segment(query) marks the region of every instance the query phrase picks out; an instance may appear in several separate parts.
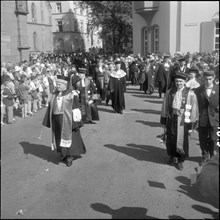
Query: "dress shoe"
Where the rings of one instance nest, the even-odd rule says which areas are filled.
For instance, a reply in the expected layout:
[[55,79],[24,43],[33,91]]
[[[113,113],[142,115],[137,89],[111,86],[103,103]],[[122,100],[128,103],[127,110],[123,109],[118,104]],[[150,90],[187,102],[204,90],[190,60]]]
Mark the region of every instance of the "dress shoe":
[[66,159],[66,166],[69,167],[72,165],[73,157],[71,156],[67,156]]
[[67,161],[66,164],[67,167],[70,167],[72,165],[72,161]]
[[173,161],[174,158],[172,157],[170,157],[167,162],[167,164],[169,164],[170,165]]
[[206,158],[203,158],[199,165],[202,166],[208,161],[208,158],[204,157]]
[[182,162],[178,162],[177,165],[177,169],[181,171],[183,170],[183,166]]

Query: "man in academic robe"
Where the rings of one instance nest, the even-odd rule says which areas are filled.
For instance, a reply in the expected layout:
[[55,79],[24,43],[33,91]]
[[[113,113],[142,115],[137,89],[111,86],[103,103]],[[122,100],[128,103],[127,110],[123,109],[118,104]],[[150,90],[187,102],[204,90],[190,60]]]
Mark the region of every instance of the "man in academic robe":
[[77,81],[77,87],[80,92],[80,102],[82,110],[82,118],[84,123],[87,124],[96,124],[92,121],[95,120],[99,120],[98,113],[97,105],[95,100],[97,99],[95,97],[94,99],[94,94],[97,94],[97,90],[96,85],[93,81],[93,80],[88,77],[87,76],[87,70],[84,68],[79,68],[78,71],[78,73],[81,79],[78,83]]
[[170,68],[169,61],[169,55],[165,55],[163,59],[163,63],[159,64],[158,70],[157,70],[155,78],[155,82],[157,83],[158,88],[159,98],[162,98],[162,93],[166,93],[168,89],[169,83]]
[[116,113],[124,114],[123,113],[124,108],[125,110],[125,103],[124,92],[126,92],[126,73],[122,70],[120,69],[121,65],[121,61],[120,60],[116,60],[115,65],[115,71],[111,73],[109,81],[109,88],[111,93],[112,103],[112,107]]
[[54,93],[52,94],[47,110],[42,124],[47,127],[51,128],[52,132],[52,142],[51,147],[53,151],[56,148],[61,157],[61,161],[65,162],[68,167],[72,165],[73,160],[81,157],[81,154],[86,154],[86,149],[79,130],[82,125],[81,123],[78,127],[74,127],[73,113],[73,109],[80,108],[79,101],[78,92],[74,89],[70,91],[67,89],[68,77],[63,76],[58,74],[57,79],[57,87]]
[[217,144],[217,135],[219,123],[219,86],[214,84],[215,75],[214,71],[207,71],[203,73],[204,84],[194,90],[197,96],[199,108],[199,129],[198,127],[199,134],[199,140],[203,158],[200,164],[202,166],[212,157],[214,153],[214,149]]
[[196,121],[198,120],[198,104],[196,96],[194,92],[185,86],[187,76],[185,73],[177,72],[175,76],[175,87],[169,89],[165,95],[162,106],[161,119],[161,124],[165,126],[166,134],[166,143],[167,153],[169,157],[168,164],[175,163],[177,169],[182,170],[183,168],[183,163],[185,159],[189,157],[189,134],[188,132]]

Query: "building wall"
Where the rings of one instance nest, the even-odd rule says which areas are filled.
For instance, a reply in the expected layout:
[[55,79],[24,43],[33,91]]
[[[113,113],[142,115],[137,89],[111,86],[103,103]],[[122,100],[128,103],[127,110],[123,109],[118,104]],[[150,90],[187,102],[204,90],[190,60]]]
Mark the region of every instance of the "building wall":
[[[170,32],[171,28],[170,21],[170,2],[168,1],[160,1],[159,7],[159,11],[155,14],[152,21],[152,25],[158,24],[159,26],[159,51],[162,53],[166,53],[170,51],[170,40],[169,42],[170,36]],[[174,31],[171,32],[174,33]]]
[[[219,1],[207,1],[203,2],[189,1],[160,1],[159,4],[158,11],[154,15],[152,19],[151,26],[155,25],[159,25],[159,51],[162,53],[169,53],[173,54],[178,51],[183,52],[210,52],[214,50],[214,23],[213,18],[215,14],[219,11]],[[144,18],[138,14],[134,12],[134,7],[133,8],[133,50],[135,55],[142,53],[144,44],[142,34],[142,27],[146,26],[146,22]]]
[[[143,27],[147,26],[147,24],[144,18],[136,13],[135,14],[134,9],[132,14],[133,20],[133,54],[135,55],[139,54],[143,55],[143,45],[144,47],[142,40],[142,35],[141,37],[142,29]],[[134,8],[134,1],[133,3],[133,10]]]
[[[29,39],[30,51],[35,52],[40,52],[38,51],[45,52],[51,52],[53,51],[52,32],[52,20],[51,9],[48,1],[28,1],[28,6],[29,14],[27,15],[28,33]],[[32,3],[34,3],[36,8],[36,17],[37,21],[35,22],[32,21]],[[34,42],[33,35],[35,31],[37,35],[36,49],[34,46]]]
[[[204,47],[206,51],[210,52],[213,51],[214,41],[214,33],[210,33],[210,31],[213,32],[214,28],[214,24],[212,23],[212,19],[214,15],[219,9],[219,2],[215,1],[203,2],[202,1],[198,3],[193,1],[188,2],[182,1],[182,5],[181,8],[182,10],[181,15],[182,13],[181,22],[181,43],[180,50],[184,52],[191,51],[191,52],[202,51],[200,47]],[[201,28],[203,23],[208,23],[206,22],[210,22],[209,31],[202,31]],[[200,44],[202,36],[206,38],[207,41],[206,41],[205,45],[200,45]]]
[[[20,44],[19,40],[18,27],[18,18],[17,18],[15,13],[16,7],[15,1],[1,1],[1,62],[18,62],[22,60],[20,59],[26,59],[28,58],[26,53],[23,53],[23,57],[22,55],[21,57],[18,49],[19,44]],[[25,21],[26,15],[19,15],[20,24],[20,29],[25,30],[23,26],[23,25]],[[23,30],[20,37],[22,41],[25,42],[27,35]]]
[[[94,32],[92,35],[91,31],[89,35],[87,32],[87,15],[86,10],[81,11],[77,5],[77,1],[51,1],[52,9],[52,24],[53,40],[53,44],[54,52],[64,51],[69,52],[75,51],[79,49],[87,51],[92,47],[102,47],[102,43],[100,40],[98,43],[98,34]],[[63,27],[63,31],[59,32],[57,24],[58,20],[62,21]],[[56,3],[61,3],[62,12],[57,14],[57,7]],[[77,23],[79,31],[76,31],[75,26],[75,20]],[[83,28],[81,31],[80,24],[83,21]],[[93,38],[93,44],[91,43]]]

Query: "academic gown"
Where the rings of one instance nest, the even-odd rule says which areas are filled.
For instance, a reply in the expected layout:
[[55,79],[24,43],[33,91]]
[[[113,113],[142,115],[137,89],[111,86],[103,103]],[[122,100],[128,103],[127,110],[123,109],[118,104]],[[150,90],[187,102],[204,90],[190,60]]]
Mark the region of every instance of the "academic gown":
[[[177,91],[176,86],[167,91],[164,98],[162,106],[161,120],[161,124],[165,125],[167,130],[166,137],[166,142],[167,154],[170,156],[179,158],[183,161],[189,157],[189,145],[188,132],[191,128],[193,123],[197,121],[199,116],[198,107],[198,102],[195,93],[190,89],[185,87],[182,92],[182,97],[181,106],[178,110],[178,114],[173,107],[173,103],[175,95]],[[175,151],[179,148],[183,148],[185,153],[181,155]],[[190,118],[186,120],[186,115]]]
[[72,130],[73,122],[72,109],[79,108],[79,102],[78,97],[74,91],[70,92],[63,93],[62,105],[61,109],[62,114],[53,114],[54,110],[57,101],[58,92],[53,93],[48,107],[44,118],[42,124],[47,127],[51,128],[52,134],[52,145],[62,157],[69,156],[78,156],[86,153],[86,149],[80,133],[80,128]]
[[126,92],[126,73],[122,70],[121,69],[116,72],[111,73],[109,81],[109,86],[111,94],[112,100],[112,107],[117,113],[121,113],[124,108],[125,110],[125,103],[124,92]]

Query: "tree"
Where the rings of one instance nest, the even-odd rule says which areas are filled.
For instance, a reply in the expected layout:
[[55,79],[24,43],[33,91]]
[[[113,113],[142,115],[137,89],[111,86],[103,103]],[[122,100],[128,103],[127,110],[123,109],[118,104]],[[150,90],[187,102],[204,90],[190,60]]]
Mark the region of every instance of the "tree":
[[123,46],[132,43],[132,1],[79,1],[79,6],[83,8],[87,8],[89,21],[88,22],[90,31],[91,30],[102,27],[99,34],[101,38],[105,42],[110,42],[114,53],[119,53],[123,52]]

